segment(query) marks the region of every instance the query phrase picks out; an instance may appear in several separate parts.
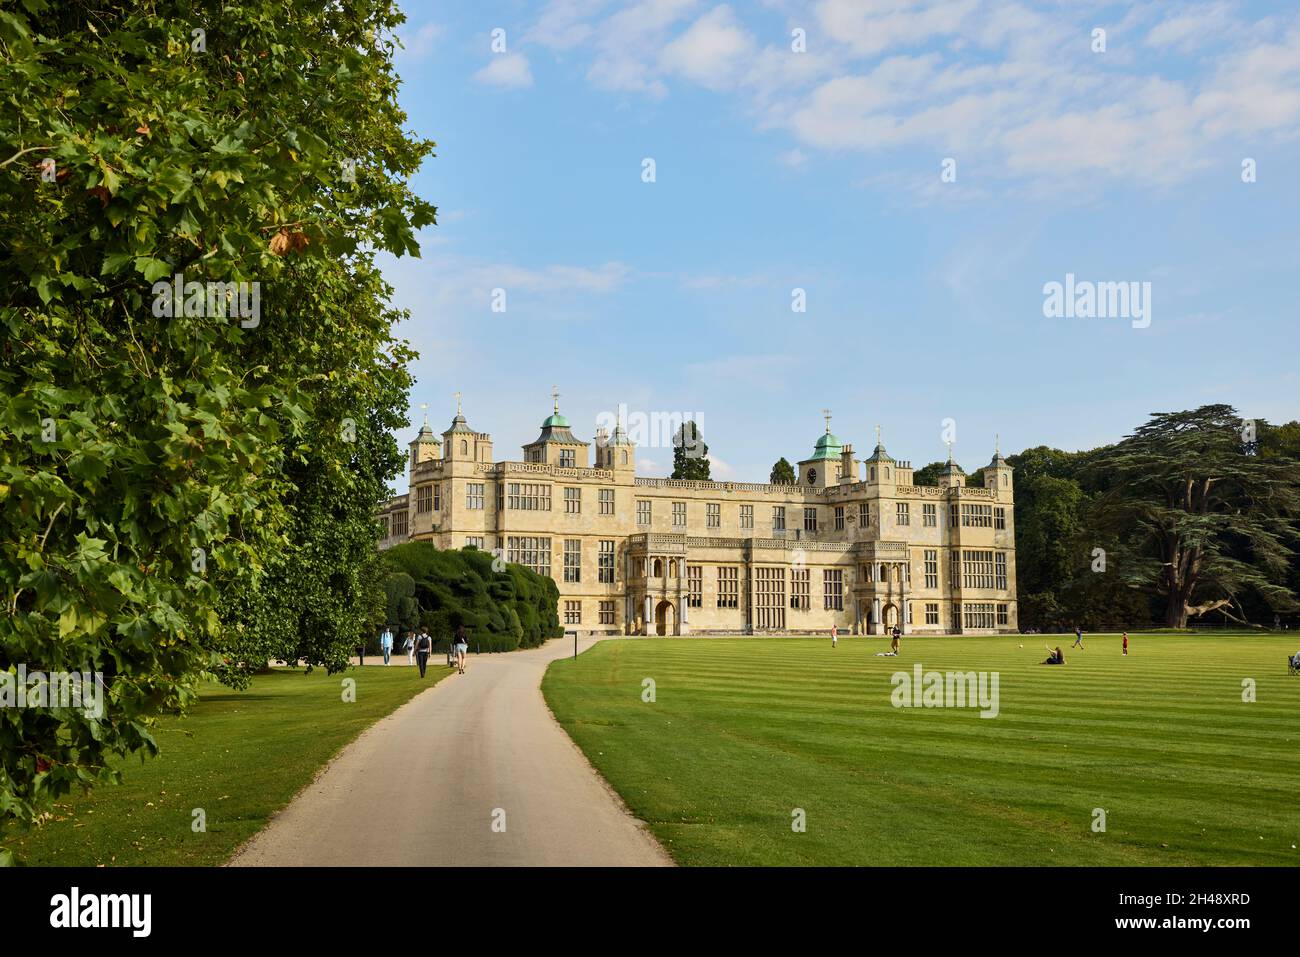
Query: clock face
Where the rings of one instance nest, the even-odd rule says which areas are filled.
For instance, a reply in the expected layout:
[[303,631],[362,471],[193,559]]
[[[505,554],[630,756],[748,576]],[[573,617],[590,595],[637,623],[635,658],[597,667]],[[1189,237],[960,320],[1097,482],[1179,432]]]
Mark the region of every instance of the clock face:
[[809,484],[815,484],[817,477],[817,473],[816,469],[810,468],[807,474],[807,480]]

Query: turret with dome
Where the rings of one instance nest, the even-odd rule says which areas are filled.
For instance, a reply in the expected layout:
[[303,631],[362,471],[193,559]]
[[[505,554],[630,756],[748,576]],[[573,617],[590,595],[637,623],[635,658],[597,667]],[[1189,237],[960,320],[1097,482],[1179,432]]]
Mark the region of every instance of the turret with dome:
[[536,440],[523,447],[525,462],[544,463],[567,468],[586,468],[589,464],[589,444],[574,436],[568,419],[559,412],[558,401],[560,394],[557,388],[552,388],[553,412],[542,423],[541,432]]

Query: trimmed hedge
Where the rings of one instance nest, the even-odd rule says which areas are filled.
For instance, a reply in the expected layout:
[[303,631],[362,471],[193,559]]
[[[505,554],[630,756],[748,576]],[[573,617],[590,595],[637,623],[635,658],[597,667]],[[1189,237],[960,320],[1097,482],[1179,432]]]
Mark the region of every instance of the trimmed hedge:
[[[486,651],[504,651],[537,646],[564,633],[558,617],[559,591],[553,580],[516,564],[506,564],[501,572],[493,572],[493,555],[471,547],[458,550],[440,550],[428,542],[408,542],[383,551],[383,559],[390,573],[387,588],[394,605],[406,596],[414,597],[420,626],[427,626],[436,643],[444,648],[458,625],[465,624],[471,646]],[[404,630],[409,617],[402,615],[390,624]],[[410,595],[407,582],[414,582],[414,595]]]

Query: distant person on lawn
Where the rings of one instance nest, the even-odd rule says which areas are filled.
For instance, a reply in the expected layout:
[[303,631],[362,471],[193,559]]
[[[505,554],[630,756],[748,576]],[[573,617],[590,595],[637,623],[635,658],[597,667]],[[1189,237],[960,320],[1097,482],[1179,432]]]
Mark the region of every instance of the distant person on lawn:
[[1128,637],[1127,632],[1123,632],[1123,656],[1127,656],[1128,654],[1129,641]]
[[1077,647],[1084,651],[1084,647],[1082,644],[1082,635],[1080,626],[1076,625],[1076,639],[1074,645],[1071,647]]
[[833,649],[837,647],[838,630],[836,625],[833,625],[831,630],[832,646]]
[[390,628],[385,627],[380,640],[385,666],[389,665],[394,641],[392,632]]
[[414,651],[415,643],[414,638],[411,632],[407,630],[402,647],[408,655],[408,665],[414,664]]
[[457,626],[455,634],[455,648],[458,670],[459,674],[465,674],[465,663],[468,646],[466,630],[463,623]]
[[427,663],[432,649],[432,639],[426,627],[422,631],[415,643],[415,654],[421,678],[425,676]]
[[899,655],[900,647],[901,629],[896,623],[891,632],[892,637],[891,646],[891,650],[894,655]]
[[1058,645],[1054,650],[1048,645],[1049,657],[1042,663],[1048,665],[1062,665],[1066,663],[1061,649]]

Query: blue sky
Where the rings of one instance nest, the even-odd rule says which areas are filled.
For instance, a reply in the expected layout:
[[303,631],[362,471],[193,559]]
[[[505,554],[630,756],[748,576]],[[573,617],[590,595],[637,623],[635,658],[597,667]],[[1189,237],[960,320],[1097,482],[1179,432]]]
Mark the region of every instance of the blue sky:
[[[1300,9],[1290,3],[996,3],[985,0],[837,0],[720,4],[691,0],[409,3],[397,65],[410,129],[439,143],[412,185],[439,208],[439,224],[422,233],[423,258],[381,261],[410,320],[397,330],[419,350],[408,442],[427,402],[436,431],[446,428],[460,390],[471,427],[493,433],[496,459],[517,459],[549,410],[552,385],[580,437],[591,440],[598,417],[616,409],[697,417],[720,480],[764,481],[777,457],[807,458],[831,408],[835,433],[867,455],[879,424],[890,453],[919,465],[945,456],[944,420],[955,421],[955,456],[969,471],[988,462],[997,433],[1005,454],[1042,443],[1075,450],[1116,440],[1152,413],[1227,401],[1247,416],[1282,421],[1300,417],[1296,322],[1300,250]],[[1070,274],[1095,282],[1150,282],[1150,321],[1045,317],[1044,285]],[[641,450],[641,474],[667,475],[672,449]],[[506,312],[492,311],[493,289],[505,289]],[[805,290],[806,312],[791,311],[794,289]],[[1256,182],[1242,182],[1245,159],[1254,160]],[[941,178],[945,159],[955,160],[956,181]],[[493,30],[504,30],[504,52],[493,52]],[[654,160],[654,183],[642,179],[645,159]]]

